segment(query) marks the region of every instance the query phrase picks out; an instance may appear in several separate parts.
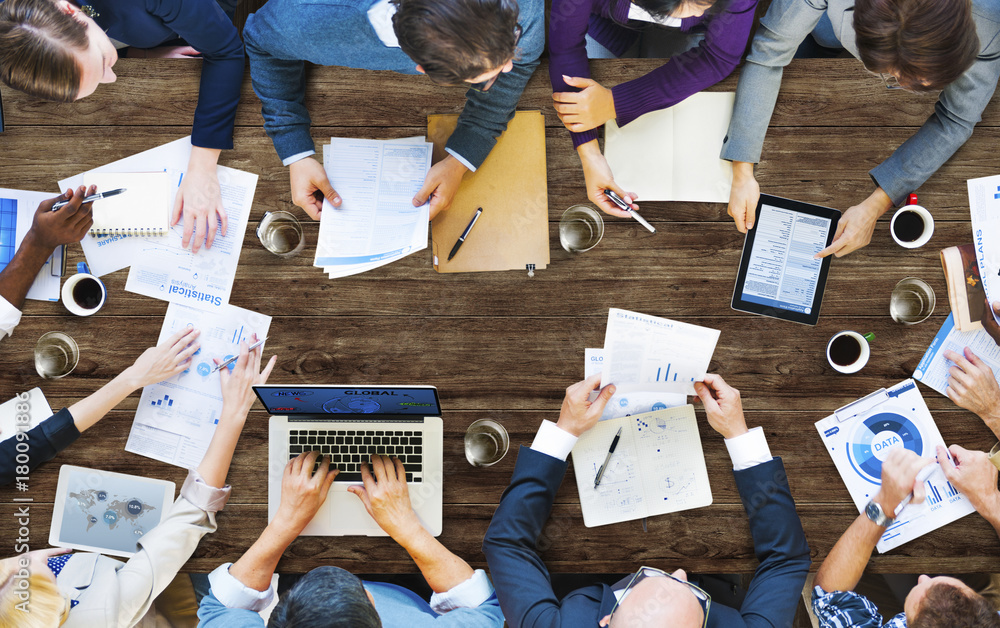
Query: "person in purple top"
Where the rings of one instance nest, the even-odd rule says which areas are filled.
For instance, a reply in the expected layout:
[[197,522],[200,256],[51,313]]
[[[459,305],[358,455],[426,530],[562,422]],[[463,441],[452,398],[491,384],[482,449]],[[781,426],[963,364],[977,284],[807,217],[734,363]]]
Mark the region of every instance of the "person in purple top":
[[[757,0],[553,0],[549,25],[550,76],[557,115],[570,132],[584,169],[588,198],[610,215],[627,216],[602,193],[605,188],[611,189],[637,209],[634,194],[629,194],[618,186],[598,144],[598,127],[613,118],[620,127],[649,112],[669,107],[727,77],[738,65],[746,47],[753,22]],[[642,32],[667,31],[688,40],[695,45],[642,77],[608,88],[590,79],[588,50],[599,49],[616,57],[622,56],[634,45]]]

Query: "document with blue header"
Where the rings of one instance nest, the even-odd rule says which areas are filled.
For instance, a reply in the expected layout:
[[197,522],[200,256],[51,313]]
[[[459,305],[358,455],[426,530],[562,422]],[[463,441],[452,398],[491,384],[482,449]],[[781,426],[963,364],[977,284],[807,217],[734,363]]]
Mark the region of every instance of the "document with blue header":
[[914,372],[914,378],[943,395],[947,396],[947,390],[950,368],[955,364],[945,357],[945,351],[951,350],[961,355],[967,346],[993,370],[994,375],[1000,384],[1000,349],[986,331],[981,328],[977,330],[963,332],[955,329],[954,314],[949,314],[942,327],[931,343]]

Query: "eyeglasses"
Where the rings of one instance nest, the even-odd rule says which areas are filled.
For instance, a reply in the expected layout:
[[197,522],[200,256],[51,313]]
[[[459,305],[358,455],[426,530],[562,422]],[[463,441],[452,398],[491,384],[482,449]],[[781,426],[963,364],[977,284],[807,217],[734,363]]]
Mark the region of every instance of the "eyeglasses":
[[878,73],[885,87],[892,90],[897,89],[903,89],[903,87],[895,76],[882,73]]
[[709,594],[699,587],[687,581],[677,578],[671,574],[659,569],[643,566],[636,573],[629,582],[621,596],[613,607],[609,616],[609,625],[617,609],[637,584],[647,578],[654,577],[666,577],[671,579],[686,586],[698,601],[703,610],[704,617],[703,628],[707,625],[707,621],[711,604],[711,598]]
[[[482,82],[468,85],[469,89],[478,92],[485,92],[489,90],[503,72],[501,71],[491,78]],[[522,34],[522,29],[519,24],[515,26],[514,34],[515,38],[514,43],[516,49]]]

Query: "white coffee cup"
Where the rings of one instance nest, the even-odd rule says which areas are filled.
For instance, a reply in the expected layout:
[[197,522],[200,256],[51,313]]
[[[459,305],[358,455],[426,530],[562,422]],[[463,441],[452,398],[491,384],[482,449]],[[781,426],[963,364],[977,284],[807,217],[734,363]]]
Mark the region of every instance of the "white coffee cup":
[[[934,221],[930,212],[925,208],[917,204],[917,196],[911,193],[908,204],[902,207],[894,213],[890,223],[890,234],[896,243],[905,248],[912,249],[921,247],[931,239],[934,231]],[[909,241],[903,240],[898,237],[896,232],[897,220],[907,212],[912,212],[921,218],[924,226],[923,230],[916,239]]]
[[[873,334],[862,335],[853,331],[845,330],[834,335],[828,343],[826,353],[830,366],[840,373],[851,374],[860,371],[868,362],[870,355],[870,349],[869,342],[875,339]],[[835,348],[834,344],[840,337],[847,337],[857,342],[848,346],[848,355],[840,355],[839,347]],[[855,357],[853,351],[858,351]]]
[[86,263],[80,262],[77,266],[78,273],[65,280],[61,293],[62,301],[67,310],[73,314],[80,316],[89,316],[99,311],[106,302],[107,294],[106,287],[100,279],[90,273]]

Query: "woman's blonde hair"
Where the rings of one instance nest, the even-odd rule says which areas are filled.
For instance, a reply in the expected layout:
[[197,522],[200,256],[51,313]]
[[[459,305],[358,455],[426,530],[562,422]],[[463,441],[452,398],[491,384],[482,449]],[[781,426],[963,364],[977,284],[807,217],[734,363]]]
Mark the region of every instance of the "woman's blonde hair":
[[[15,563],[6,565],[0,562],[0,628],[50,628],[63,624],[68,614],[69,606],[65,597],[51,579],[36,573],[24,578]],[[22,584],[25,580],[28,587]]]
[[53,0],[5,0],[0,3],[0,80],[12,88],[42,99],[64,102],[73,102],[79,92],[82,73],[73,51],[85,51],[90,47],[85,25],[62,11]]

